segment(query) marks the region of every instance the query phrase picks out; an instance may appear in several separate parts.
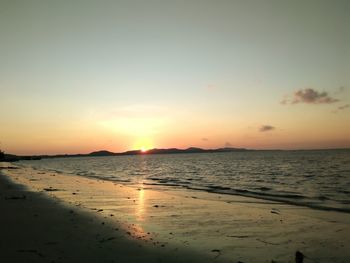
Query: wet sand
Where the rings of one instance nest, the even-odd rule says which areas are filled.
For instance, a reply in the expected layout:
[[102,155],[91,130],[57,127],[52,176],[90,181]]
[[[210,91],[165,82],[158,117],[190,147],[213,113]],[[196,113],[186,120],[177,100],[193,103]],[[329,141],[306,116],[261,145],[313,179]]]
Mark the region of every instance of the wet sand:
[[26,168],[2,169],[0,188],[0,204],[1,212],[0,225],[2,234],[0,248],[4,262],[156,262],[294,262],[294,254],[299,249],[306,257],[304,262],[349,262],[350,258],[350,215],[346,213],[314,210],[307,208],[250,198],[176,189],[157,188],[144,185],[127,186],[111,182]]

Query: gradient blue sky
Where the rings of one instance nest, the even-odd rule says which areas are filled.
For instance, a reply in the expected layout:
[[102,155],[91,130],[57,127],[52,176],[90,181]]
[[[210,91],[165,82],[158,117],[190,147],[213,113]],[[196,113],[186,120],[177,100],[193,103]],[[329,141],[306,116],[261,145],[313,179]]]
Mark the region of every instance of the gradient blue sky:
[[[223,1],[100,1],[76,0],[64,1],[0,0],[0,133],[1,149],[20,154],[88,152],[99,149],[118,151],[136,148],[197,146],[207,148],[225,146],[256,148],[315,148],[350,147],[350,101],[350,1],[273,1]],[[317,93],[315,98],[294,103],[296,92],[309,88]],[[323,93],[335,100],[331,103],[323,103],[317,98]],[[285,98],[290,103],[280,104]],[[269,125],[272,129],[262,129]]]

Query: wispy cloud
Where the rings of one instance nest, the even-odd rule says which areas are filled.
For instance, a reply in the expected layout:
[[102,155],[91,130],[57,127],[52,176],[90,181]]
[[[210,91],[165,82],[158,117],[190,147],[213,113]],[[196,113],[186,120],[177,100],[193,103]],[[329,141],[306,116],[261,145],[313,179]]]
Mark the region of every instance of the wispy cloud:
[[260,132],[266,132],[270,131],[275,130],[275,127],[270,125],[262,125],[259,129]]
[[286,98],[281,101],[281,104],[296,104],[300,103],[313,104],[329,104],[334,103],[339,101],[339,99],[334,98],[330,96],[327,92],[320,92],[314,89],[310,88],[305,88],[307,89],[302,89],[298,90],[294,93],[292,98]]
[[347,88],[344,86],[340,86],[335,92],[334,94],[339,94],[345,92]]
[[202,141],[209,141],[209,139],[207,138],[202,138]]
[[215,92],[219,90],[219,87],[217,85],[213,84],[208,84],[205,88],[206,91],[211,92]]
[[342,110],[346,109],[350,107],[350,104],[346,104],[337,108],[339,109],[337,110]]
[[350,104],[347,104],[340,106],[336,109],[333,111],[331,112],[336,113],[340,111],[345,110],[349,108],[350,108]]

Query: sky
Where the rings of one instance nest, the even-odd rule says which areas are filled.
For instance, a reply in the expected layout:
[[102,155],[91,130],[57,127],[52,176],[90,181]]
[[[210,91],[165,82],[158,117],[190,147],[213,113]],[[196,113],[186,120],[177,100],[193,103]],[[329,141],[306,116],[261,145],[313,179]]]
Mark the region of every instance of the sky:
[[204,0],[133,0],[117,1],[63,0],[57,1],[45,0],[0,0],[0,148],[13,154],[39,154],[84,153],[102,149],[117,152],[133,149],[203,147],[201,148],[238,147],[261,149],[286,149],[341,148],[350,147],[350,1],[332,0],[293,0],[227,0],[208,1]]

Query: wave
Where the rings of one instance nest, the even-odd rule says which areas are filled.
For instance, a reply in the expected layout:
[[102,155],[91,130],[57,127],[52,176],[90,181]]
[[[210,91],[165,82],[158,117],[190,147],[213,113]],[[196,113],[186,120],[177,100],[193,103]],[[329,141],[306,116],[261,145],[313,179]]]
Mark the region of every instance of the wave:
[[[152,182],[143,182],[144,185],[162,186],[169,187],[178,187],[193,190],[219,194],[235,195],[282,203],[299,206],[307,207],[312,209],[350,213],[350,208],[335,206],[337,205],[327,205],[324,201],[337,201],[321,195],[313,198],[299,194],[279,192],[280,193],[273,192],[273,189],[268,187],[257,187],[256,191],[245,189],[233,188],[217,185],[194,185],[192,181],[187,179],[182,180],[175,178],[168,178],[150,177],[146,179]],[[123,183],[130,185],[135,183],[135,181],[128,179],[123,179],[112,176],[108,176],[85,171],[81,171],[70,173],[80,176],[102,180]],[[342,200],[342,202],[337,202],[335,203],[347,205],[350,202]],[[65,172],[63,171],[53,169],[48,169],[61,174]],[[345,190],[344,192],[349,192]]]
[[143,160],[131,157],[127,160],[123,158],[90,158],[88,162],[84,159],[50,159],[38,161],[23,161],[23,164],[27,164],[37,169],[47,169],[59,173],[72,174],[102,180],[106,180],[133,186],[141,184],[155,185],[164,188],[177,187],[220,194],[237,195],[288,204],[309,207],[315,209],[330,210],[350,213],[350,181],[348,164],[350,160],[349,152],[320,152],[277,152],[241,154],[209,155],[192,155],[169,157],[149,156]]
[[183,185],[179,184],[169,183],[160,183],[144,183],[145,185],[164,186],[173,186],[180,187],[192,190],[204,191],[212,193],[220,194],[235,195],[253,198],[265,200],[293,205],[307,207],[313,209],[328,211],[335,211],[339,212],[350,213],[350,208],[341,207],[326,205],[323,203],[318,203],[316,199],[323,200],[330,200],[326,197],[319,197],[314,199],[309,197],[297,194],[281,193],[266,193],[253,191],[245,189],[233,189],[228,187],[216,186],[211,185],[206,187],[200,186]]

